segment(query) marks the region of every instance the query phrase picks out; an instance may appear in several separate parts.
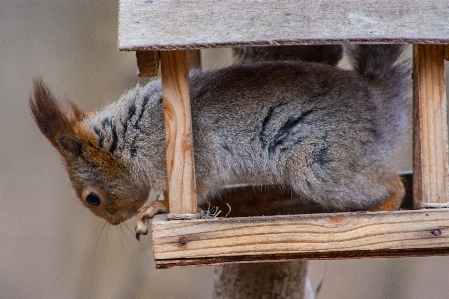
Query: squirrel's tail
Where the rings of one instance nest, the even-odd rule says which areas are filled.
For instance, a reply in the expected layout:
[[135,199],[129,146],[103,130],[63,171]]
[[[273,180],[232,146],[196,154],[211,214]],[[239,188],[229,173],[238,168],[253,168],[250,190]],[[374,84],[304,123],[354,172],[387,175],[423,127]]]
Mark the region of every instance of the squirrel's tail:
[[356,45],[349,49],[349,56],[355,71],[368,80],[376,90],[376,102],[377,118],[379,131],[375,133],[381,138],[384,145],[381,150],[385,153],[393,148],[406,134],[409,130],[411,118],[411,66],[410,61],[404,60],[403,56],[405,49],[405,45]]
[[356,45],[348,49],[350,59],[352,63],[354,70],[367,79],[382,84],[383,88],[394,92],[409,84],[410,74],[411,70],[408,61],[401,60],[405,49],[405,45]]

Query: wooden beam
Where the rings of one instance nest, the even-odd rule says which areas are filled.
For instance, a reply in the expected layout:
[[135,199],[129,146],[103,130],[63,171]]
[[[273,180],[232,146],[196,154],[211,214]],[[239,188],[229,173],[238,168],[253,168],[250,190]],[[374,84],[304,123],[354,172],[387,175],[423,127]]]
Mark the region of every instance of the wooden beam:
[[444,45],[414,45],[414,152],[414,187],[415,207],[420,207],[420,202],[427,203],[445,203],[449,201],[449,179],[448,146],[447,107],[444,61]]
[[449,255],[449,209],[387,212],[362,212],[281,216],[248,217],[205,220],[167,221],[165,215],[157,215],[152,222],[153,250],[157,268],[163,268],[239,262],[270,261],[283,261],[297,259],[333,259],[375,257],[421,256],[428,255]]
[[141,77],[151,77],[156,76],[158,75],[159,67],[159,51],[136,51],[136,57],[138,69],[138,76]]
[[233,1],[213,0],[168,0],[146,1],[120,0],[119,9],[119,50],[180,49],[261,45],[344,43],[350,42],[377,43],[381,42],[398,43],[449,43],[449,30],[448,24],[449,7],[446,0],[423,1],[419,0],[387,0],[365,1],[343,0],[290,0]]
[[186,51],[168,51],[160,53],[161,63],[162,86],[166,139],[168,184],[169,210],[171,213],[184,214],[192,214],[196,213],[197,206],[195,180],[193,149],[193,142],[191,118],[189,79],[186,55]]

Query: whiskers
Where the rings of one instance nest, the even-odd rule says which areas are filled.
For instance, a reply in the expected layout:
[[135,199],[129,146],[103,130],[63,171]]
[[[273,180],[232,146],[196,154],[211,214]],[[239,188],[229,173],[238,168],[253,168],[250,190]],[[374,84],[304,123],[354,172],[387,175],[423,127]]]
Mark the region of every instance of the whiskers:
[[131,234],[132,235],[134,236],[135,235],[135,231],[131,230],[127,224],[126,222],[122,222],[121,224],[123,224]]
[[[69,221],[75,225],[83,227],[84,233],[84,237],[86,237],[87,245],[86,251],[91,250],[93,256],[103,259],[118,254],[124,256],[123,252],[130,258],[131,258],[135,249],[140,248],[134,244],[140,244],[136,242],[133,242],[135,233],[131,226],[132,225],[122,221],[123,217],[118,214],[111,215],[108,222],[102,218],[93,216],[90,210],[84,204],[80,203],[74,212],[70,214],[73,219]],[[115,225],[116,229],[109,229]],[[130,221],[135,221],[135,218],[131,218]],[[116,225],[111,223],[117,223]]]
[[95,243],[94,256],[97,256],[97,250],[99,246],[100,242],[99,244],[100,239],[104,234],[105,232],[105,238],[106,250],[107,254],[109,252],[108,239],[108,238],[110,223],[106,221],[102,222],[99,222],[97,226],[101,225],[102,224],[101,228],[96,239]]
[[[102,227],[99,230],[98,235],[95,242],[95,256],[105,249],[107,255],[113,254],[113,251],[120,249],[130,258],[132,249],[135,246],[130,240],[131,237],[134,241],[134,232],[131,230],[126,222],[122,222],[116,225],[113,225],[107,221],[103,221],[97,225]],[[113,231],[109,229],[114,226],[116,227]],[[117,244],[120,244],[118,248]]]
[[128,257],[131,257],[129,253],[125,247],[125,243],[122,241],[127,241],[125,242],[129,245],[127,246],[132,246],[128,239],[127,240],[126,235],[123,229],[123,228],[122,224],[120,224],[116,226],[117,228],[117,235],[122,248]]

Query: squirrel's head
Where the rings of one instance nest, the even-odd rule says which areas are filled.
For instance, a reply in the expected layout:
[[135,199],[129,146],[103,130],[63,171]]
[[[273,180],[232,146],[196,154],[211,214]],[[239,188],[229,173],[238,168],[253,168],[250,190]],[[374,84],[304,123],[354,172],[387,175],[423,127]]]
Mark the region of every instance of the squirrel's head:
[[41,131],[63,157],[68,174],[77,195],[85,205],[95,214],[105,219],[112,224],[117,224],[132,217],[148,198],[149,188],[141,179],[137,179],[132,174],[129,167],[120,162],[107,150],[99,146],[98,138],[92,131],[83,124],[82,120],[86,117],[86,113],[70,100],[68,109],[62,109],[57,102],[47,86],[40,80],[34,80],[34,93],[30,98],[31,110],[36,123]]

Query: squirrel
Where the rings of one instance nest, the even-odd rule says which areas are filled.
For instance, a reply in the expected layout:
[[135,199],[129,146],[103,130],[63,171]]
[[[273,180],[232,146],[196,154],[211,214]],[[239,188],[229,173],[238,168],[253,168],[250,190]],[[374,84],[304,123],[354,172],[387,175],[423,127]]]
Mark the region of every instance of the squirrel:
[[[244,63],[206,72],[194,71],[190,73],[190,89],[195,167],[198,202],[202,203],[213,196],[218,195],[225,185],[239,183],[266,184],[281,184],[309,201],[314,201],[328,211],[383,210],[397,210],[405,191],[398,174],[386,164],[386,157],[407,133],[411,107],[409,98],[411,70],[407,62],[401,59],[404,49],[404,45],[354,45],[347,50],[354,70],[343,70],[326,64],[294,61],[287,61]],[[167,199],[146,204],[150,189],[166,193],[167,183],[164,122],[161,81],[157,79],[124,93],[118,101],[107,106],[103,110],[87,113],[71,101],[63,109],[42,79],[35,79],[30,104],[35,121],[43,134],[60,153],[77,196],[94,213],[115,225],[137,214],[136,238],[148,233],[148,222],[156,213],[168,212]]]
[[315,62],[324,63],[333,66],[337,66],[343,55],[343,47],[340,45],[291,45],[285,46],[247,46],[237,47],[232,49],[234,60],[238,63],[258,62],[265,61],[292,61]]

